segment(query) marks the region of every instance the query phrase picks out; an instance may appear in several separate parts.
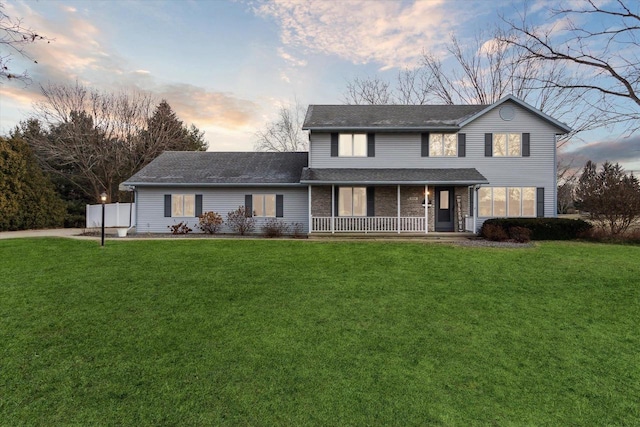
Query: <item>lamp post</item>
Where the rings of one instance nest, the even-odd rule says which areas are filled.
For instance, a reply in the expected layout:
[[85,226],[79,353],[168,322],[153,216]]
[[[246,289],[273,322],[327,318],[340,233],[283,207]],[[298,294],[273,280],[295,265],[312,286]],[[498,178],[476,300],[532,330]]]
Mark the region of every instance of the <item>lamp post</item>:
[[104,246],[105,240],[105,205],[107,198],[107,193],[103,191],[100,195],[100,199],[102,206],[102,217],[101,226],[102,224],[101,231],[101,246]]

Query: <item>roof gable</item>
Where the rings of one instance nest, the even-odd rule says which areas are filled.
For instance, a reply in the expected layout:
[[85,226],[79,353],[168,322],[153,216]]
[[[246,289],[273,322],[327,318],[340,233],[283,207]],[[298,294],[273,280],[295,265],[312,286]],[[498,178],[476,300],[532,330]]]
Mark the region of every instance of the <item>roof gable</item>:
[[189,184],[208,185],[276,184],[299,184],[302,169],[308,165],[308,152],[289,152],[285,153],[265,152],[174,152],[168,151],[163,153],[126,181],[123,185],[185,185]]
[[536,115],[543,120],[548,122],[565,133],[571,132],[571,128],[565,124],[553,118],[527,103],[511,95],[507,95],[493,104],[487,106],[482,110],[474,114],[469,116],[460,122],[459,125],[461,127],[466,125],[486,114],[507,102],[510,101],[530,112]]

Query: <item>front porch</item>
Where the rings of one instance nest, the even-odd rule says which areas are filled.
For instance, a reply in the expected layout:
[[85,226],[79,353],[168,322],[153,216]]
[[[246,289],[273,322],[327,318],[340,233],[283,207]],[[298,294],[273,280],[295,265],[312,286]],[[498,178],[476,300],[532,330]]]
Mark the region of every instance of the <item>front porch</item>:
[[[309,186],[310,234],[331,234],[340,233],[344,235],[361,233],[373,235],[384,234],[423,235],[429,233],[474,233],[476,229],[476,219],[473,215],[473,199],[475,195],[474,187],[464,186],[449,186],[381,185],[362,187],[326,185],[324,186]],[[351,191],[340,191],[346,189],[361,189],[359,197]],[[360,211],[361,215],[344,215],[354,209]],[[358,209],[353,206],[363,206]]]

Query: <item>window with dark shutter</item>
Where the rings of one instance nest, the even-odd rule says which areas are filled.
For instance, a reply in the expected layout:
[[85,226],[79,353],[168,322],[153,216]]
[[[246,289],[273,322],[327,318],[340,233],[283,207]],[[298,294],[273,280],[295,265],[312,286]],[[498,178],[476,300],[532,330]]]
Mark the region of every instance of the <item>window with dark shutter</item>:
[[195,216],[198,217],[202,215],[203,203],[202,195],[195,195]]
[[283,217],[284,215],[283,196],[284,195],[276,195],[276,217]]
[[537,190],[536,201],[537,217],[544,217],[544,187],[538,187]]
[[492,133],[485,133],[485,157],[492,157],[493,149],[492,145],[493,141],[493,137]]
[[422,133],[421,136],[421,157],[428,157],[429,155],[429,134],[428,132],[426,133]]
[[164,217],[171,217],[172,211],[171,198],[171,194],[166,194],[168,195],[164,195]]
[[458,157],[465,157],[466,155],[466,134],[462,133],[458,133]]
[[253,216],[253,206],[252,199],[253,199],[251,194],[247,194],[249,195],[245,195],[245,214],[248,218]]
[[373,133],[368,133],[367,136],[367,157],[375,157],[375,134]]
[[375,208],[374,204],[375,196],[375,187],[367,187],[366,193],[367,195],[367,217],[371,217],[375,216]]
[[522,136],[522,157],[530,157],[530,133],[523,133]]
[[331,157],[338,157],[339,143],[338,145],[339,137],[338,133],[331,133],[331,148],[330,146],[331,153]]

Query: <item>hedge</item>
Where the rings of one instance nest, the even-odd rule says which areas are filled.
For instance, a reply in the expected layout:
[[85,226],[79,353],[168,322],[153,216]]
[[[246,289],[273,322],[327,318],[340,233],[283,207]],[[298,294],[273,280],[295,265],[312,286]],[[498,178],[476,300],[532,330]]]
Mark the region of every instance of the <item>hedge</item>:
[[494,225],[502,228],[508,234],[510,228],[515,227],[522,227],[531,230],[531,240],[571,240],[579,238],[592,228],[592,225],[587,222],[580,219],[550,218],[493,218],[485,221],[480,231],[481,236],[486,237],[483,231],[487,225]]

